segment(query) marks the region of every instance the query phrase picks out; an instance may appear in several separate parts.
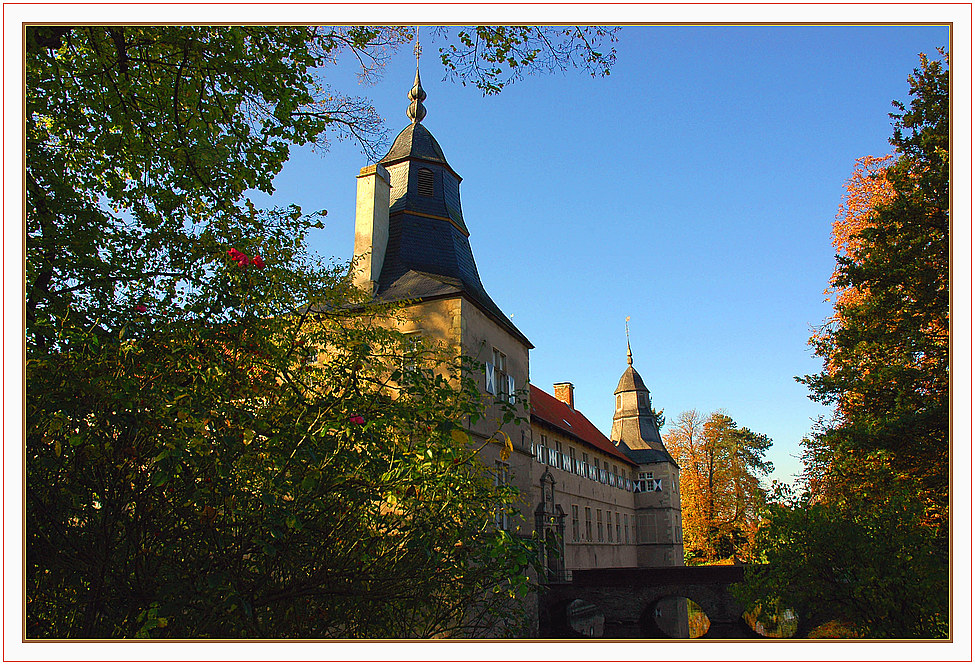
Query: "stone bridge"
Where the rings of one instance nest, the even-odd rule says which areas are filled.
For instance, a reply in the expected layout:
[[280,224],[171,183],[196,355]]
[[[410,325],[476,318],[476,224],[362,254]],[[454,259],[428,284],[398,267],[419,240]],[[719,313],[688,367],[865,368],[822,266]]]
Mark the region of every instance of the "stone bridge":
[[541,637],[581,637],[587,635],[606,638],[673,638],[661,629],[655,616],[661,616],[662,608],[667,608],[673,613],[675,607],[681,606],[682,617],[669,619],[676,624],[683,620],[684,632],[680,637],[686,637],[686,603],[679,605],[674,598],[685,597],[697,603],[708,617],[710,624],[702,639],[763,639],[741,616],[745,609],[729,590],[730,585],[743,580],[743,566],[718,566],[602,569],[574,571],[572,582],[549,584],[539,596],[539,633]]

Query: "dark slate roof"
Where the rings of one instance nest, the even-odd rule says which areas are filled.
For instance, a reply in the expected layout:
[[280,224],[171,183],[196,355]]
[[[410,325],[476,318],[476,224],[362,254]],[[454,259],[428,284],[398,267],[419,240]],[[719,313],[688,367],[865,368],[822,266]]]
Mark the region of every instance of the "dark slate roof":
[[621,378],[614,394],[624,392],[637,390],[647,392],[649,391],[639,374],[632,365],[628,365]]
[[632,365],[632,355],[628,352],[628,365],[621,378],[614,394],[627,392],[646,393],[647,400],[640,398],[614,415],[613,437],[621,439],[616,444],[634,461],[643,464],[665,461],[677,465],[671,455],[667,452],[655,421],[649,397],[649,391],[639,374]]
[[383,165],[387,165],[407,159],[420,159],[449,166],[442,150],[433,135],[419,122],[414,122],[403,129],[393,142],[392,146],[385,156],[380,160]]
[[657,449],[653,448],[643,449],[630,449],[625,443],[621,442],[617,445],[632,461],[638,464],[647,464],[659,462],[668,462],[678,467],[676,462],[666,449]]
[[[488,316],[529,348],[534,347],[488,295],[481,282],[474,259],[461,209],[459,189],[460,177],[450,168],[439,145],[427,129],[416,121],[402,131],[380,163],[390,171],[391,180],[389,233],[385,255],[375,297],[379,300],[390,301],[437,298],[457,294],[465,295]],[[420,195],[417,184],[418,172],[422,167],[433,171],[433,195]]]
[[549,394],[534,385],[530,385],[531,418],[542,422],[548,426],[566,434],[599,450],[631,464],[634,462],[619,449],[581,413]]

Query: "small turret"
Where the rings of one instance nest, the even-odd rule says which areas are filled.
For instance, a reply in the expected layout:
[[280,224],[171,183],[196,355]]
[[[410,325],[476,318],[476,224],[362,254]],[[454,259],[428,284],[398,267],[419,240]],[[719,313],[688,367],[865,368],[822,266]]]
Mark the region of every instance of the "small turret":
[[627,326],[627,366],[615,391],[616,404],[611,435],[611,439],[619,446],[623,446],[634,461],[645,462],[663,460],[674,462],[664,447],[657,423],[657,417],[652,408],[650,393],[642,378],[633,366],[633,357]]

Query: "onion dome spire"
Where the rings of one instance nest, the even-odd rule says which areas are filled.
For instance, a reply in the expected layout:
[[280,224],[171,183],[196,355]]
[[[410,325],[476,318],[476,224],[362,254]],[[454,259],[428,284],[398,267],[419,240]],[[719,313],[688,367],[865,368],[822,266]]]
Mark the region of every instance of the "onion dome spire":
[[409,93],[408,97],[411,101],[407,111],[407,115],[413,123],[420,123],[426,114],[426,110],[422,103],[426,98],[426,94],[422,87],[420,79],[419,68],[417,68],[414,84]]

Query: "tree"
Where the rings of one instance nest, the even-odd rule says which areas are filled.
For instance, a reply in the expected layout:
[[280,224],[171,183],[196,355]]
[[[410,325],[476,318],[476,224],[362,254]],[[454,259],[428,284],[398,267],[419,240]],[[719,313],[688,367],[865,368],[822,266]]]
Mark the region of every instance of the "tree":
[[[524,594],[531,547],[493,527],[496,512],[514,499],[510,488],[495,488],[459,423],[483,415],[482,398],[469,372],[458,361],[434,349],[411,351],[409,340],[378,325],[384,310],[311,312],[303,322],[284,312],[269,317],[262,295],[277,271],[229,259],[212,284],[217,304],[232,302],[239,319],[215,325],[193,319],[134,312],[118,343],[83,329],[60,327],[55,342],[60,352],[29,361],[27,456],[28,635],[32,637],[431,637],[442,634],[478,635],[489,629],[503,635],[520,627],[504,593]],[[315,349],[326,349],[320,364],[304,364]],[[429,368],[451,366],[446,376]]]
[[762,458],[772,442],[768,437],[737,426],[731,418],[717,411],[706,418],[695,410],[682,413],[665,437],[665,444],[681,468],[680,477],[684,542],[687,555],[707,562],[746,555],[749,542],[758,524],[759,513],[766,497],[758,476],[772,472],[772,464]]
[[949,62],[930,61],[922,54],[920,66],[910,78],[912,100],[909,108],[895,101],[894,159],[862,165],[878,169],[868,180],[855,170],[844,214],[834,227],[834,241],[841,252],[831,286],[837,293],[833,316],[811,342],[824,361],[823,372],[803,378],[815,399],[835,407],[833,417],[820,423],[803,443],[806,487],[793,499],[772,507],[758,534],[758,554],[769,566],[747,572],[741,591],[743,600],[772,608],[777,602],[799,611],[802,635],[822,622],[838,618],[863,638],[942,638],[948,635],[948,560],[949,270]]
[[615,51],[602,52],[600,44],[605,40],[614,41],[616,29],[597,26],[546,27],[542,26],[465,26],[453,32],[441,26],[435,33],[449,42],[439,48],[439,54],[449,76],[465,85],[469,81],[486,94],[496,94],[505,86],[540,68],[547,70],[565,70],[569,67],[581,68],[592,76],[607,76],[615,60]]
[[[372,77],[388,52],[414,38],[407,28],[135,26],[29,26],[26,31],[26,542],[26,612],[28,637],[419,637],[496,634],[518,630],[510,599],[524,593],[531,547],[492,525],[513,498],[511,488],[495,486],[460,425],[483,415],[483,401],[463,360],[432,348],[419,348],[384,326],[397,312],[372,305],[348,281],[348,266],[326,266],[305,251],[305,237],[326,212],[257,208],[243,195],[250,189],[269,191],[292,146],[350,137],[373,152],[385,131],[368,102],[330,90],[323,76],[338,53],[351,51]],[[522,49],[551,36],[556,54],[592,52],[593,62],[612,60],[593,51],[584,31],[525,33],[509,43]],[[541,54],[503,65],[523,73],[541,69]],[[449,64],[486,56],[482,52],[447,56]],[[499,75],[477,70],[464,81]]]
[[861,229],[850,236],[847,255],[840,255],[832,287],[844,294],[857,293],[857,298],[837,298],[834,316],[811,341],[817,354],[824,359],[824,372],[803,378],[816,400],[836,406],[836,418],[824,434],[840,462],[854,464],[863,456],[876,452],[886,455],[895,470],[919,478],[930,520],[938,524],[947,545],[949,372],[949,242],[948,235],[949,181],[948,68],[921,56],[921,65],[910,79],[912,101],[909,109],[898,103],[892,142],[897,158],[882,171],[891,188],[874,198],[874,208]]
[[779,485],[756,537],[755,560],[766,565],[746,567],[745,581],[734,590],[749,606],[772,610],[760,613],[759,620],[774,625],[774,611],[789,608],[798,616],[797,639],[820,633],[822,625],[841,626],[842,632],[824,636],[896,639],[947,637],[948,631],[948,580],[941,567],[931,563],[933,558],[941,558],[935,529],[926,521],[924,505],[917,497],[918,485],[890,471],[888,461],[877,455],[864,460],[859,472],[861,486],[873,486],[884,498],[857,493],[834,501],[815,500],[808,491],[795,496]]
[[[353,139],[373,157],[385,138],[385,130],[369,101],[332,90],[324,76],[339,54],[349,51],[360,64],[363,78],[377,77],[390,53],[415,37],[409,28],[280,26],[271,29],[254,26],[179,26],[85,27],[31,26],[26,31],[27,292],[25,301],[30,344],[45,344],[47,322],[71,312],[89,312],[106,328],[115,325],[133,297],[150,297],[163,304],[176,302],[176,284],[194,283],[215,267],[212,257],[248,238],[279,236],[286,242],[296,228],[322,223],[318,216],[292,209],[279,216],[250,206],[243,193],[254,188],[268,193],[292,146],[311,143],[324,150],[332,140]],[[513,78],[550,66],[563,68],[577,62],[594,73],[608,71],[615,54],[596,51],[603,38],[614,39],[612,30],[502,27],[459,29],[457,39],[473,44],[468,50],[442,46],[442,60],[459,79],[495,92]]]

